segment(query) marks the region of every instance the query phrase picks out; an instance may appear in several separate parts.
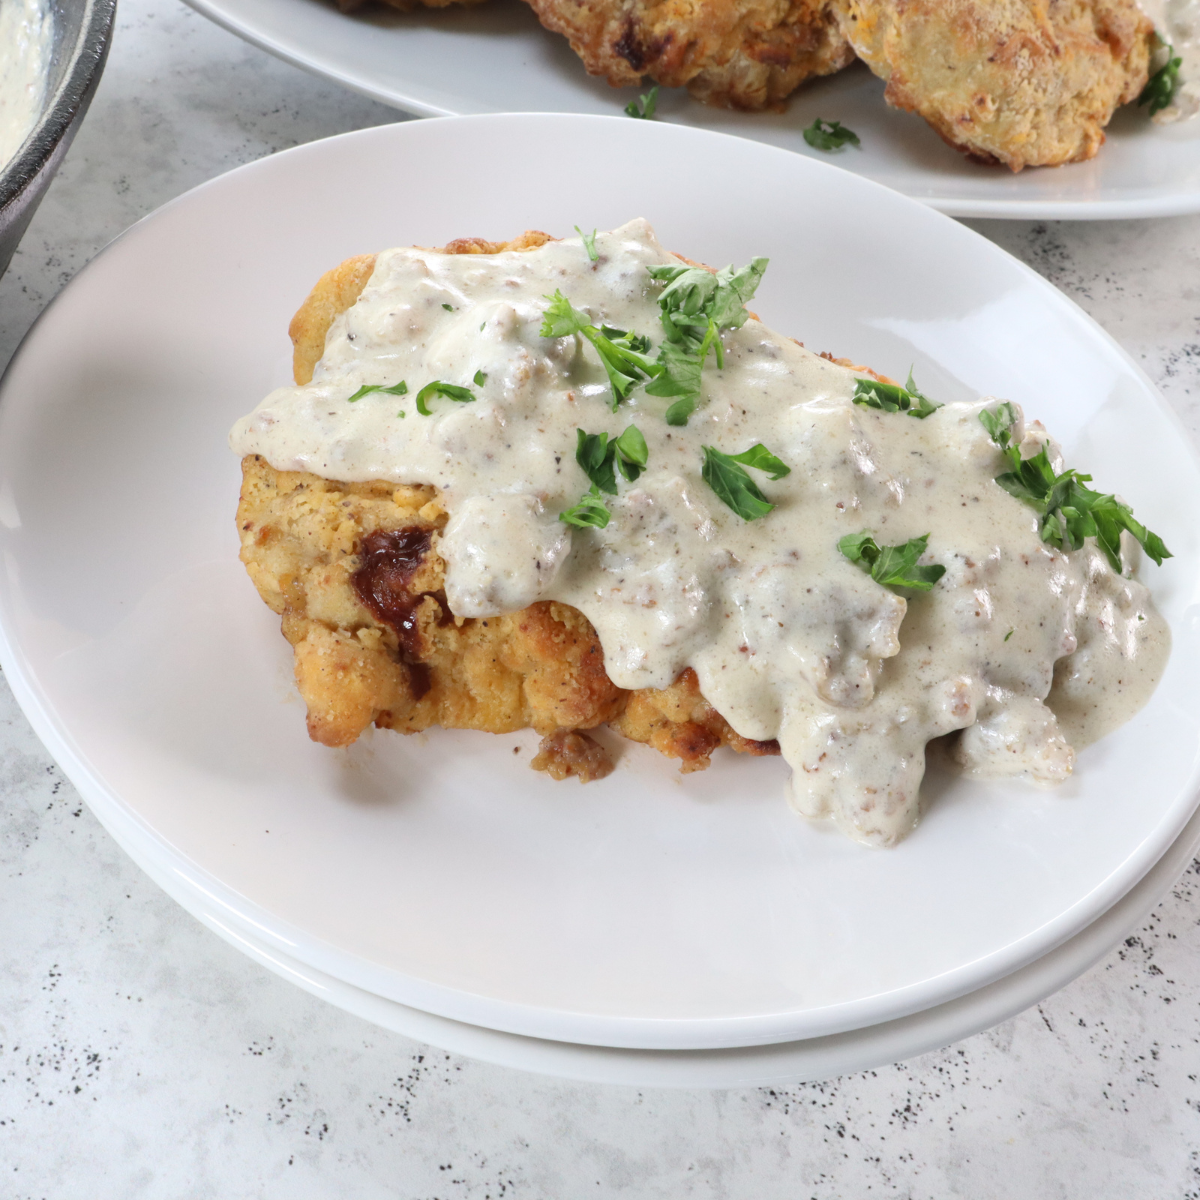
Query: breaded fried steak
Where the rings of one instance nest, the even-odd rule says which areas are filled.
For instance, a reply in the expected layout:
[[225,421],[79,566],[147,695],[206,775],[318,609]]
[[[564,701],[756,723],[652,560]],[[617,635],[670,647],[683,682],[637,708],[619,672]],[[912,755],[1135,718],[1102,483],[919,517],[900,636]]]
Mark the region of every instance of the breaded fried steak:
[[1016,172],[1027,166],[1058,165],[1092,158],[1105,140],[1104,129],[1116,108],[1135,99],[1146,83],[1155,30],[1134,0],[834,0],[839,28],[860,58],[887,83],[885,97],[892,106],[918,113],[951,145],[979,161],[1003,163]]
[[587,731],[604,724],[697,770],[722,744],[747,754],[781,754],[791,768],[791,801],[805,815],[832,817],[856,838],[889,845],[916,823],[927,742],[957,733],[951,756],[968,774],[1061,781],[1075,762],[1068,734],[1091,738],[1137,711],[1159,678],[1170,639],[1143,586],[1122,574],[1122,537],[1160,561],[1169,552],[1115,497],[1092,491],[1017,406],[988,399],[945,405],[862,369],[812,353],[762,324],[747,308],[768,261],[713,272],[665,251],[645,221],[561,242],[533,231],[508,244],[465,239],[437,251],[407,248],[349,260],[323,277],[292,323],[295,386],[276,389],[230,436],[244,467],[238,518],[242,559],[263,600],[281,617],[314,740],[348,746],[371,724],[405,733],[439,726],[505,733],[531,727],[544,737],[534,766],[556,777],[601,778],[612,764]]
[[605,78],[613,87],[637,84],[647,77],[664,86],[687,86],[692,95],[709,104],[753,111],[777,105],[808,78],[832,74],[852,62],[853,54],[830,13],[827,0],[544,0],[528,0],[544,27],[567,37],[589,73]]
[[[531,727],[545,737],[533,765],[559,779],[574,775],[587,782],[612,770],[608,752],[580,732],[608,722],[626,736],[680,760],[684,772],[705,768],[719,745],[755,755],[779,753],[778,744],[739,737],[701,696],[694,671],[685,670],[668,689],[622,690],[607,678],[597,634],[582,613],[564,604],[538,602],[514,613],[488,619],[455,618],[449,611],[437,541],[448,520],[435,487],[329,481],[307,472],[279,472],[256,454],[243,458],[243,484],[237,514],[242,560],[262,599],[282,618],[282,631],[293,648],[296,684],[308,708],[308,731],[314,740],[333,747],[351,745],[369,725],[410,733],[437,726],[507,733]],[[354,304],[373,273],[375,255],[350,259],[321,278],[291,322],[295,383],[309,383],[334,319]],[[451,242],[443,252],[459,255],[535,249],[551,239],[531,230],[506,244],[471,238]]]

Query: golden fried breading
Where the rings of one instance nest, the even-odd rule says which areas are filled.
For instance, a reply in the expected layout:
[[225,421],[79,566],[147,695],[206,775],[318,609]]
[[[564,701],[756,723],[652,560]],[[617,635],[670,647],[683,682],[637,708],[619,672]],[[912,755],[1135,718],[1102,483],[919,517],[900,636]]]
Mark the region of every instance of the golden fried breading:
[[[330,481],[305,472],[283,472],[253,454],[243,459],[243,482],[237,516],[242,560],[261,597],[282,619],[282,631],[293,648],[296,682],[307,707],[311,738],[328,746],[349,746],[370,724],[407,733],[438,726],[504,733],[531,727],[545,737],[533,765],[557,778],[602,779],[612,768],[606,751],[580,731],[608,722],[625,736],[681,760],[683,771],[702,769],[720,744],[754,755],[779,753],[777,742],[754,742],[737,735],[701,695],[695,674],[689,669],[668,689],[627,692],[610,682],[595,629],[581,612],[567,605],[546,601],[498,618],[462,619],[450,614],[444,592],[444,563],[436,547],[448,516],[434,487]],[[373,271],[374,256],[359,256],[324,274],[291,323],[296,383],[309,382],[334,318],[355,303]],[[443,248],[449,253],[485,253],[536,248],[551,238],[530,230],[510,243],[463,239]]]
[[637,85],[646,76],[665,86],[686,86],[695,97],[709,104],[746,110],[759,110],[780,104],[799,84],[811,77],[831,74],[848,65],[854,56],[828,10],[828,0],[528,0],[544,27],[567,37],[589,73],[603,77],[613,86]]
[[951,145],[980,161],[1005,164],[1015,171],[1033,165],[1055,165],[1092,158],[1105,140],[1103,130],[1117,106],[1134,100],[1146,83],[1154,29],[1133,0],[833,0],[841,32],[874,73],[887,81],[886,99],[892,106],[918,113]]
[[[242,561],[264,601],[283,618],[282,629],[294,651],[297,686],[308,707],[308,727],[311,738],[329,746],[349,746],[370,724],[407,733],[438,726],[504,733],[529,727],[545,735],[588,729],[609,721],[624,735],[682,760],[684,771],[707,767],[712,750],[723,743],[751,754],[778,753],[777,745],[741,739],[701,696],[694,673],[687,671],[670,689],[629,693],[614,686],[604,671],[602,650],[590,622],[573,607],[546,601],[498,618],[455,619],[444,602],[444,565],[436,545],[447,518],[433,488],[329,481],[307,473],[277,471],[259,456],[243,459],[243,482],[238,514]],[[579,741],[564,742],[544,746],[544,765],[553,775],[598,778],[607,773]]]

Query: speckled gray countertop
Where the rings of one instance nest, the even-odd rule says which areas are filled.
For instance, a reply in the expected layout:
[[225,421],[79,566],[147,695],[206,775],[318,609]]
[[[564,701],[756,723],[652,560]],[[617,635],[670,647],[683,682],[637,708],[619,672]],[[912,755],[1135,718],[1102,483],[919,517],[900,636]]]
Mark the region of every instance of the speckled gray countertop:
[[[1142,930],[1081,979],[1021,1017],[946,1050],[880,1070],[790,1089],[731,1092],[642,1091],[556,1082],[451,1056],[386,1033],[308,996],[239,955],[183,912],[136,869],[92,818],[0,686],[0,1200],[83,1198],[397,1197],[403,1200],[571,1200],[583,1196],[777,1200],[1130,1198],[1200,1200],[1200,863],[1196,863]],[[42,308],[106,241],[158,205],[224,170],[300,142],[396,119],[395,113],[265,56],[171,0],[122,0],[111,59],[90,115],[0,288],[0,365]],[[1200,434],[1200,217],[1121,223],[972,223],[1075,298],[1145,366],[1196,436]]]

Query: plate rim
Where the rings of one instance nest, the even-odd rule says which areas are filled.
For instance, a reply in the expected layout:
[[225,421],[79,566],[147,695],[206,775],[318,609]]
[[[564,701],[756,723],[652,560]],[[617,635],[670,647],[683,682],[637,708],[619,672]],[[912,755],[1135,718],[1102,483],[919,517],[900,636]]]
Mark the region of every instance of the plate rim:
[[250,928],[232,928],[180,878],[163,877],[128,846],[117,829],[104,825],[114,840],[150,878],[194,918],[239,952],[303,991],[379,1027],[438,1048],[506,1068],[585,1083],[633,1087],[733,1089],[797,1085],[875,1069],[947,1047],[1011,1019],[1064,988],[1094,966],[1148,917],[1183,875],[1200,850],[1200,808],[1162,856],[1130,890],[1073,937],[1022,968],[962,996],[893,1020],[811,1039],[716,1049],[632,1049],[566,1042],[496,1030],[429,1013],[377,995],[295,959],[282,949],[266,947]]
[[[217,0],[183,0],[191,8],[224,29],[264,51],[311,74],[332,81],[356,93],[416,118],[495,115],[602,115],[517,109],[486,109],[472,110],[448,108],[404,90],[403,85],[389,89],[324,61],[310,49],[292,40],[282,40],[237,11],[237,0]],[[899,193],[954,218],[1021,220],[1095,220],[1152,219],[1200,213],[1200,182],[1190,191],[1179,191],[1163,196],[1127,199],[1056,200],[1018,199],[982,200],[933,193],[919,196],[904,192]],[[879,183],[873,176],[864,174],[858,177]]]
[[[878,1023],[870,1012],[880,1001],[872,996],[821,1009],[792,1010],[750,1017],[648,1018],[583,1015],[584,1022],[610,1030],[602,1042],[578,1035],[579,1014],[504,1001],[407,977],[411,994],[388,998],[471,1025],[484,1024],[470,1012],[481,1002],[500,1017],[487,1022],[489,1027],[525,1036],[639,1048],[710,1048],[796,1040],[797,1011],[803,1011],[807,1036],[831,1034]],[[306,942],[305,963],[375,993],[386,994],[376,979],[380,970],[393,978],[399,973],[370,963],[275,919],[165,841],[106,784],[40,694],[35,675],[21,648],[11,641],[8,628],[9,584],[0,580],[0,661],[31,724],[103,824],[105,811],[127,812],[179,875],[207,879],[204,891],[233,913],[249,910],[272,921],[275,928],[246,916],[281,951],[291,953]],[[930,1008],[929,992],[937,991],[940,1004],[1012,973],[1071,938],[1135,885],[1154,865],[1190,819],[1200,796],[1194,793],[1190,801],[1136,849],[1118,870],[1049,923],[1057,932],[1029,948],[1032,933],[989,957],[990,970],[968,977],[972,962],[928,981],[887,992],[891,1019]],[[353,140],[421,138],[430,135],[433,122],[380,125],[299,146],[242,166],[203,183],[154,210],[115,239],[74,277],[80,279],[140,228],[232,179],[256,175],[280,157],[319,154],[323,144]],[[1200,462],[1179,417],[1131,356],[1081,307],[1021,261],[973,230],[959,228],[962,234],[982,242],[1044,290],[1050,302],[1058,304],[1117,355]],[[614,122],[631,129],[622,118],[601,114],[489,114],[438,119],[458,125],[503,122]],[[909,197],[828,163],[805,159],[801,170],[832,171],[855,180],[851,186],[883,189],[891,203],[915,205],[926,221],[950,220]],[[0,401],[5,400],[11,374],[74,283],[74,279],[37,319],[0,379]],[[643,127],[662,131],[649,136],[688,139],[734,138],[733,134],[665,124]],[[781,148],[754,142],[757,150],[785,156],[791,165],[801,158]],[[963,977],[956,987],[935,989],[932,983],[949,975]],[[1092,898],[1102,892],[1107,899],[1099,903]]]

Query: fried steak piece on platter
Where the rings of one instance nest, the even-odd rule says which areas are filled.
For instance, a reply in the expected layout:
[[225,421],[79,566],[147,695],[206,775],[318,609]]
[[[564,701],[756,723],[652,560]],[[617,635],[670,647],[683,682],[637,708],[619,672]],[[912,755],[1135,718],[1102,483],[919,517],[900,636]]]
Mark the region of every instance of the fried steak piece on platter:
[[1006,165],[1016,172],[1028,166],[1058,165],[1092,158],[1106,139],[1103,131],[1117,107],[1136,98],[1146,83],[1155,29],[1133,0],[835,0],[833,7],[841,33],[871,70],[887,82],[885,97],[890,105],[920,114],[947,143],[981,162]]
[[709,104],[745,110],[775,108],[806,79],[834,73],[852,62],[854,53],[839,30],[828,0],[617,0],[528,0],[544,27],[567,37],[589,73],[603,78],[616,87],[640,84],[646,77],[667,87],[686,86],[693,96]]

